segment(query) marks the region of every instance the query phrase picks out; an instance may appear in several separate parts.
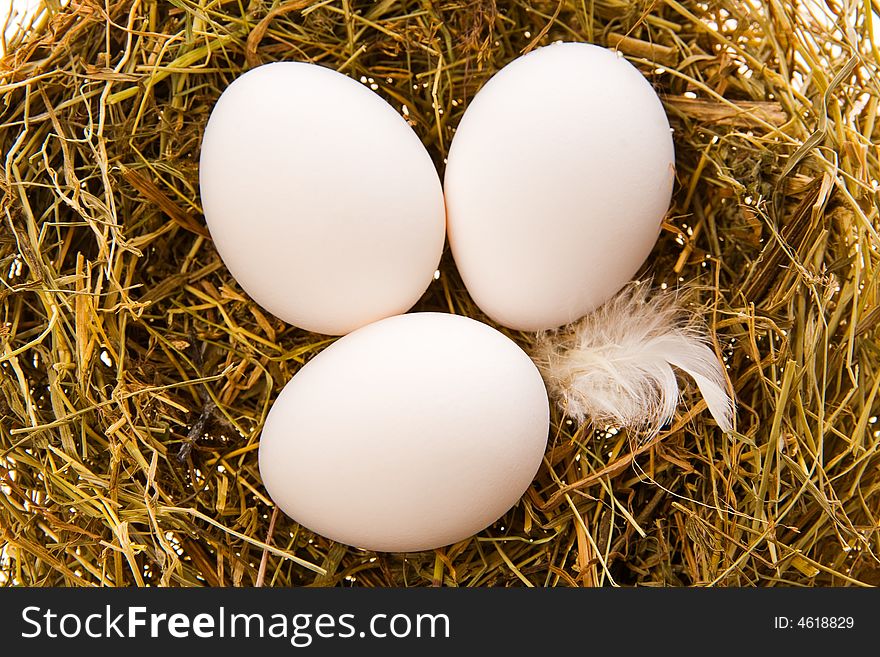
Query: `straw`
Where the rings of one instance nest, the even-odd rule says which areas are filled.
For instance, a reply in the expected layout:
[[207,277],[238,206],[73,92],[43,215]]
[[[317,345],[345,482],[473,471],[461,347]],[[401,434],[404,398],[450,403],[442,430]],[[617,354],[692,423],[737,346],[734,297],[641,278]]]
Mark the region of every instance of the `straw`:
[[[626,1],[263,2],[90,0],[44,3],[31,28],[10,36],[0,68],[0,216],[0,581],[3,585],[536,586],[642,585],[795,586],[880,584],[880,524],[880,325],[877,115],[880,55],[872,39],[880,3],[801,3]],[[446,151],[466,104],[493,73],[521,53],[557,40],[592,42],[620,50],[659,91],[673,126],[677,155],[677,190],[662,235],[643,271],[659,286],[681,288],[709,325],[738,401],[737,434],[722,435],[692,389],[674,422],[647,446],[613,427],[575,425],[555,414],[545,461],[522,502],[480,535],[437,551],[407,555],[373,554],[333,543],[277,513],[258,476],[257,447],[265,415],[285,382],[330,340],[285,325],[248,299],[218,259],[200,213],[197,164],[201,135],[214,101],[235,77],[260,62],[293,60],[317,62],[363,81],[408,118],[441,172]],[[446,253],[437,279],[416,309],[449,311],[481,318]],[[525,346],[529,336],[509,334]]]

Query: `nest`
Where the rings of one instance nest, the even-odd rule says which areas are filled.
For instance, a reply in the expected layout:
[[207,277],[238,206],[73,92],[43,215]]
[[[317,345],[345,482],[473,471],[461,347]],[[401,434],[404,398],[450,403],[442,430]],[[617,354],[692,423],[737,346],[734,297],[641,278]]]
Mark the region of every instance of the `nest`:
[[[10,38],[0,66],[0,151],[3,155],[0,260],[0,584],[45,586],[206,585],[321,586],[867,585],[880,583],[880,410],[880,324],[877,116],[880,55],[871,40],[870,3],[800,3],[492,0],[276,2],[46,1],[32,23]],[[200,214],[197,161],[202,132],[214,102],[235,76],[264,61],[312,61],[344,72],[372,88],[408,118],[441,170],[454,129],[470,99],[493,73],[521,53],[556,40],[592,42],[619,50],[644,73],[665,101],[678,152],[676,192],[662,234],[643,272],[659,287],[684,288],[709,325],[739,402],[737,433],[722,435],[690,389],[676,419],[647,444],[611,426],[575,425],[556,412],[545,460],[531,488],[516,507],[480,535],[440,550],[406,555],[371,553],[332,543],[277,512],[260,481],[256,458],[261,426],[282,385],[330,340],[286,325],[248,299],[219,260]],[[479,315],[445,253],[440,274],[416,308]]]

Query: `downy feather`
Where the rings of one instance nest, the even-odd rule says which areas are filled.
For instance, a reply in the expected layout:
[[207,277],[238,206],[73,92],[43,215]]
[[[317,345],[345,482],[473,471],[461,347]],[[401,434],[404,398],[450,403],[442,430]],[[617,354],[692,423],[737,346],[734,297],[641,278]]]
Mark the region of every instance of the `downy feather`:
[[542,373],[550,393],[567,415],[580,422],[590,419],[596,424],[612,424],[643,432],[652,438],[672,418],[681,397],[675,369],[681,370],[694,380],[718,426],[725,432],[733,429],[734,404],[727,391],[726,379],[720,362],[696,318],[681,307],[670,292],[651,293],[648,282],[634,282],[592,313],[567,326],[538,334],[532,356]]

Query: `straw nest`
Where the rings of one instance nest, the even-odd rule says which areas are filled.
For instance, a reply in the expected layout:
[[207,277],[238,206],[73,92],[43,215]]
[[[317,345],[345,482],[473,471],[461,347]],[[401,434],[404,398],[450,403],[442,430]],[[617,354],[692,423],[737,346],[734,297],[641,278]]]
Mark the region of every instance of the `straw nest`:
[[[0,67],[0,151],[3,155],[0,245],[0,583],[38,585],[356,585],[360,586],[853,585],[880,583],[880,423],[878,152],[876,148],[880,54],[871,41],[870,3],[789,3],[592,0],[588,2],[503,0],[269,2],[48,1],[29,29],[12,37]],[[619,49],[661,93],[674,129],[678,182],[665,229],[644,271],[659,286],[684,287],[709,324],[739,403],[738,432],[725,437],[712,423],[692,389],[674,422],[647,445],[611,427],[575,426],[556,414],[544,465],[522,501],[494,526],[457,545],[416,555],[375,554],[332,543],[276,513],[259,480],[256,449],[267,410],[285,382],[329,341],[270,317],[242,293],[217,256],[200,213],[197,164],[201,134],[213,104],[231,79],[261,62],[286,59],[318,62],[361,80],[407,116],[440,168],[463,108],[492,73],[524,51],[558,40],[585,41]],[[437,280],[417,307],[479,316],[446,254]]]

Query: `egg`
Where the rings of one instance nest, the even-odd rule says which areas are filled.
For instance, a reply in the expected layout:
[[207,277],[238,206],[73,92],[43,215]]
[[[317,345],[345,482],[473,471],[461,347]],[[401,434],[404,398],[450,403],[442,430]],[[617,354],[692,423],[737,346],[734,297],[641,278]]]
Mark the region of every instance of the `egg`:
[[266,489],[279,508],[302,525],[330,539],[363,549],[403,552],[431,549],[460,541],[491,525],[517,502],[532,481],[544,455],[549,431],[549,406],[545,386],[533,362],[513,341],[489,326],[467,317],[438,313],[415,313],[388,318],[354,331],[323,350],[296,373],[279,394],[266,419],[259,446],[259,469]]
[[654,245],[670,201],[674,176],[674,151],[670,128],[661,100],[640,72],[615,52],[590,44],[562,43],[540,48],[507,64],[483,86],[463,113],[450,147],[444,181],[447,209],[447,233],[454,259],[464,283],[477,305],[496,322],[511,328],[528,331],[554,328],[579,319],[611,297],[638,271]]
[[427,289],[437,267],[445,239],[445,210],[440,180],[432,160],[416,134],[398,112],[366,86],[336,71],[317,65],[295,62],[280,62],[260,66],[235,79],[218,99],[207,124],[201,148],[199,177],[202,204],[209,232],[225,265],[244,290],[259,304],[287,323],[322,334],[342,335],[368,323],[407,311]]

